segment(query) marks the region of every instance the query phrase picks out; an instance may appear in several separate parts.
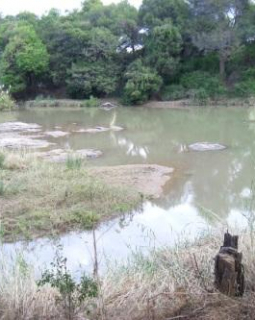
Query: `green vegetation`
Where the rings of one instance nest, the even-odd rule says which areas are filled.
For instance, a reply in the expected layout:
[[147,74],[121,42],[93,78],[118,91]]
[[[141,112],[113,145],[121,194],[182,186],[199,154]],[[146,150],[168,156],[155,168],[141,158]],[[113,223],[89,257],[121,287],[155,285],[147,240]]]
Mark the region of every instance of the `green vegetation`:
[[10,111],[14,108],[15,104],[14,101],[7,90],[5,90],[3,86],[0,86],[0,111]]
[[44,271],[41,278],[38,282],[38,286],[42,287],[48,283],[52,288],[56,288],[59,292],[61,296],[58,299],[58,303],[61,307],[63,311],[64,317],[71,320],[75,318],[77,312],[82,306],[85,310],[89,307],[85,305],[86,300],[97,297],[98,293],[98,286],[96,282],[91,278],[85,275],[83,275],[78,283],[74,280],[66,265],[66,259],[62,257],[61,252],[57,252],[54,260],[51,264],[51,268]]
[[[26,12],[13,16],[0,17],[0,83],[10,88],[12,96],[19,99],[34,99],[37,95],[51,96],[55,98],[67,98],[87,100],[92,96],[96,98],[118,96],[127,104],[140,104],[150,99],[174,100],[190,98],[203,103],[210,99],[254,96],[255,92],[254,77],[254,61],[255,53],[254,36],[255,24],[254,20],[255,10],[254,2],[246,0],[224,0],[220,1],[208,0],[144,0],[139,11],[124,0],[117,4],[104,5],[101,0],[84,0],[80,9],[69,13],[63,16],[53,9],[41,17]],[[97,105],[89,100],[88,105]]]
[[123,188],[112,187],[103,183],[92,174],[90,175],[84,163],[79,159],[72,158],[68,159],[65,165],[50,163],[38,160],[31,155],[24,153],[15,153],[3,152],[4,156],[1,166],[0,173],[0,192],[1,222],[5,240],[15,240],[15,238],[29,238],[44,235],[53,235],[76,228],[85,229],[92,229],[98,222],[120,213],[124,213],[130,211],[139,205],[141,198],[138,192]]
[[99,282],[85,276],[78,282],[74,281],[66,267],[66,260],[57,254],[51,270],[46,270],[39,282],[35,280],[33,269],[25,262],[21,255],[17,256],[12,267],[8,264],[4,255],[0,253],[0,315],[2,320],[49,319],[74,320],[78,318],[115,320],[124,319],[148,319],[148,315],[153,315],[154,320],[169,319],[179,317],[190,319],[230,319],[237,320],[252,319],[254,314],[254,267],[255,263],[254,251],[248,231],[241,234],[240,249],[243,253],[246,283],[246,289],[245,296],[241,298],[233,298],[220,294],[214,287],[214,258],[218,252],[219,248],[222,243],[222,233],[218,230],[198,238],[190,243],[186,241],[176,244],[176,246],[153,249],[150,253],[145,255],[140,252],[134,252],[126,264],[116,267],[111,266]]

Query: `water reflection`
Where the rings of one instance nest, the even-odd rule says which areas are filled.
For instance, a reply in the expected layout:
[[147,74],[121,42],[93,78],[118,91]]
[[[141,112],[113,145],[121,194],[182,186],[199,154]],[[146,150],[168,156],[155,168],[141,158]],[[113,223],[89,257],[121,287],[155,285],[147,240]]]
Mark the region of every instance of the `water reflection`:
[[[245,225],[246,220],[244,216],[247,211],[247,204],[250,200],[251,182],[254,176],[255,144],[255,124],[251,123],[254,117],[255,109],[235,108],[216,108],[195,109],[188,112],[184,110],[159,110],[140,108],[122,108],[107,112],[95,109],[71,110],[32,110],[15,114],[16,120],[41,124],[47,130],[52,130],[56,127],[69,132],[76,127],[88,127],[116,125],[126,129],[120,132],[108,132],[97,134],[72,134],[67,137],[55,139],[59,147],[67,147],[73,149],[83,149],[94,148],[104,151],[103,157],[87,164],[90,165],[118,165],[140,163],[156,164],[174,167],[176,172],[165,189],[164,196],[153,203],[144,203],[143,212],[110,222],[100,227],[97,231],[102,266],[106,265],[107,257],[113,260],[125,259],[132,249],[146,249],[152,245],[173,244],[184,232],[186,237],[193,237],[210,225],[218,225],[216,223]],[[92,235],[88,232],[72,233],[63,237],[59,241],[63,246],[63,254],[68,258],[69,266],[74,271],[80,265],[87,270],[91,270]],[[29,259],[39,266],[52,260],[57,246],[49,244],[49,239],[41,239],[29,244],[28,249],[34,250],[28,254]],[[201,153],[188,151],[186,145],[200,141],[216,142],[229,147],[223,151]],[[19,243],[14,246],[9,244],[5,245],[5,249],[9,252],[24,245]]]

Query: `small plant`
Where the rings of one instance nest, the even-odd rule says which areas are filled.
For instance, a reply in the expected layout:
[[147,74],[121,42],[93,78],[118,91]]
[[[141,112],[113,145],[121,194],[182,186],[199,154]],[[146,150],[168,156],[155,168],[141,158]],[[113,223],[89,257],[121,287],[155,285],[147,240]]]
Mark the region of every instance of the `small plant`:
[[206,90],[202,88],[201,88],[199,89],[198,89],[190,91],[190,96],[195,104],[198,104],[200,106],[206,105],[208,103],[209,97],[209,96]]
[[100,106],[100,100],[93,96],[89,96],[91,97],[89,99],[84,101],[81,105],[81,107],[84,107],[95,108]]
[[3,196],[5,192],[5,186],[3,181],[1,179],[0,182],[0,196]]
[[169,85],[163,88],[161,95],[162,100],[165,101],[178,100],[182,99],[187,98],[187,93],[184,91],[186,91],[182,85],[181,85],[171,84],[173,85]]
[[15,105],[14,101],[11,97],[8,90],[5,89],[4,86],[0,85],[0,111],[9,111],[13,109]]
[[46,284],[50,284],[54,288],[58,289],[61,295],[61,299],[57,302],[62,304],[65,316],[68,320],[74,319],[83,303],[86,299],[90,298],[97,297],[98,293],[98,287],[95,281],[85,275],[82,276],[79,283],[75,281],[70,273],[67,268],[67,259],[62,257],[61,252],[61,248],[62,247],[58,248],[54,262],[51,263],[51,269],[47,270],[42,274],[42,278],[38,283],[39,286],[42,286]]
[[68,156],[66,163],[67,169],[72,170],[79,170],[81,168],[82,164],[82,159],[78,157],[70,156],[69,158]]
[[0,169],[3,169],[4,167],[5,155],[2,153],[0,153]]

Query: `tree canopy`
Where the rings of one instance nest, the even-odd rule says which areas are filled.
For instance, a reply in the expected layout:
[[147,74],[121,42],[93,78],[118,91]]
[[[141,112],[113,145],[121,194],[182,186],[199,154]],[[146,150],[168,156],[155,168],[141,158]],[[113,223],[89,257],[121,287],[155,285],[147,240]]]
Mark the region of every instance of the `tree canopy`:
[[225,94],[233,96],[255,94],[255,3],[248,0],[144,0],[139,11],[125,0],[117,4],[104,5],[101,0],[84,0],[80,9],[61,15],[55,8],[40,17],[28,12],[23,12],[15,16],[0,16],[0,83],[10,88],[12,94],[19,98],[32,98],[39,94],[85,99],[91,96],[104,97],[111,95],[122,97],[126,103],[141,103],[151,98],[164,99],[185,98],[196,95],[215,97]]

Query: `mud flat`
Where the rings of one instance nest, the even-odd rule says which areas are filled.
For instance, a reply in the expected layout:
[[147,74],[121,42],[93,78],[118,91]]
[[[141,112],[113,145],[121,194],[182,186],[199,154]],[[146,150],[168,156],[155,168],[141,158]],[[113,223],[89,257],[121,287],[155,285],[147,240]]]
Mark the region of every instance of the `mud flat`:
[[117,186],[124,186],[135,190],[148,197],[157,198],[161,196],[163,192],[163,188],[166,183],[171,178],[171,174],[175,171],[173,168],[156,165],[125,165],[121,166],[106,167],[90,168],[89,173],[94,176],[101,180],[108,185]]

